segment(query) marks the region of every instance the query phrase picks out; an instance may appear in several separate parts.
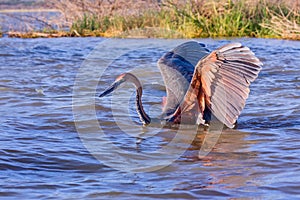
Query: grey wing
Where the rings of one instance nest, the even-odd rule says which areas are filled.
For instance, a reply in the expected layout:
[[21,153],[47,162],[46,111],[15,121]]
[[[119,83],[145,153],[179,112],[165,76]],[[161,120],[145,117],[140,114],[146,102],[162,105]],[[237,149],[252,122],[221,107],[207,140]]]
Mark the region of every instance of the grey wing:
[[[195,120],[199,111],[202,115],[206,106],[207,106],[215,117],[225,124],[228,127],[233,128],[237,119],[244,107],[250,91],[249,87],[251,82],[255,80],[261,70],[262,64],[259,60],[249,48],[241,45],[240,43],[232,43],[224,46],[212,52],[198,63],[190,86],[181,105],[174,114],[172,119],[174,121],[182,115],[192,116],[191,119]],[[200,109],[196,109],[198,105]]]
[[[259,60],[249,48],[241,45],[240,43],[232,43],[224,46],[216,50],[214,56],[212,53],[212,59],[202,63],[202,68],[199,68],[201,75],[202,86],[205,93],[209,98],[210,102],[209,108],[214,116],[215,116],[228,127],[233,128],[237,119],[244,107],[250,91],[249,87],[251,82],[253,82],[257,77],[261,69],[262,64]],[[215,62],[210,62],[215,59]]]
[[195,41],[189,41],[178,46],[171,51],[167,53],[160,58],[158,62],[158,66],[161,72],[166,88],[167,96],[164,108],[163,108],[162,116],[167,116],[174,113],[182,101],[190,84],[194,72],[194,68],[201,59],[209,54],[209,50],[202,44]]

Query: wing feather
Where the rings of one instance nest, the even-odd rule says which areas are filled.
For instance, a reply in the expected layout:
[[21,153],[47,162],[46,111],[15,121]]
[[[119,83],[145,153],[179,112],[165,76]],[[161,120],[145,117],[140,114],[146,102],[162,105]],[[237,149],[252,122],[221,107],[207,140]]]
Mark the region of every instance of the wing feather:
[[167,96],[165,106],[164,106],[162,115],[168,115],[173,114],[182,101],[190,84],[194,71],[194,69],[199,60],[208,55],[209,51],[204,44],[199,43],[195,41],[190,41],[182,44],[173,49],[172,51],[168,52],[161,57],[158,62],[158,68],[160,69],[166,88]]
[[[190,108],[192,104],[199,113],[194,111],[192,115],[202,114],[203,117],[205,107],[208,107],[214,116],[228,127],[233,128],[237,119],[244,107],[250,91],[249,87],[251,82],[253,82],[257,77],[261,69],[262,64],[252,51],[247,47],[243,46],[239,43],[231,43],[233,44],[228,44],[212,52],[202,60],[200,60],[196,66],[191,83],[187,91],[180,108],[175,112],[175,116],[188,114],[185,112],[191,112],[186,108]],[[198,97],[198,110],[195,105],[194,99],[190,99],[192,92],[199,92],[193,95]],[[195,91],[195,85],[200,85],[199,89]]]
[[[251,82],[252,82],[256,79],[261,68],[262,64],[252,51],[247,47],[242,46],[240,43],[235,43],[226,45],[214,51],[196,66],[196,70],[200,70],[201,77],[209,76],[212,77],[208,71],[212,71],[211,68],[217,68],[210,63],[216,63],[218,66],[218,71],[213,73],[219,74],[210,83],[211,87],[203,89],[204,92],[209,91],[211,92],[206,94],[211,103],[208,106],[213,114],[228,127],[232,128],[237,119],[244,107],[250,91],[249,87]],[[206,81],[207,79],[202,79]],[[205,85],[210,85],[206,83]]]

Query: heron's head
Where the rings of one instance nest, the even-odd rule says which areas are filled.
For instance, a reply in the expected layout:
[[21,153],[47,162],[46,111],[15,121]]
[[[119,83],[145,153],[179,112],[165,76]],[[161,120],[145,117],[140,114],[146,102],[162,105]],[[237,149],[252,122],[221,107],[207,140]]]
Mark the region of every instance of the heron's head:
[[115,90],[123,83],[127,80],[126,78],[126,74],[123,74],[119,75],[113,83],[98,96],[101,97],[105,96],[109,94]]

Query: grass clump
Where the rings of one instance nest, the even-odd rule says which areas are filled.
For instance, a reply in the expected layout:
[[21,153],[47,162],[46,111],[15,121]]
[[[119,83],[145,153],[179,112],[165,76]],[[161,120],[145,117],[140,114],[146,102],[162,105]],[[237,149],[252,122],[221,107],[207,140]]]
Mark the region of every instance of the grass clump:
[[81,35],[93,35],[97,36],[120,37],[131,37],[133,33],[137,36],[154,37],[156,36],[161,37],[171,37],[177,33],[178,23],[174,17],[171,13],[164,10],[157,11],[149,10],[151,11],[146,11],[141,14],[137,14],[126,16],[119,15],[107,16],[103,16],[99,17],[95,15],[84,14],[83,18],[75,21],[72,25],[71,30],[75,30]]

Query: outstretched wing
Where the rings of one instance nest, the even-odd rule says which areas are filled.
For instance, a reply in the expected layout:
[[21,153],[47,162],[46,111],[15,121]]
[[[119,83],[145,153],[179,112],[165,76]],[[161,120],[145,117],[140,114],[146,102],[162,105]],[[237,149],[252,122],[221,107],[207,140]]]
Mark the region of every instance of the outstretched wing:
[[241,45],[240,43],[233,43],[224,46],[214,51],[197,64],[191,83],[181,106],[176,111],[172,120],[178,121],[181,116],[184,115],[195,122],[200,112],[203,116],[203,113],[206,106],[214,116],[228,127],[233,128],[236,121],[241,112],[244,107],[250,91],[249,86],[257,77],[261,69],[262,64],[259,60],[249,48]]
[[167,95],[166,102],[165,106],[164,106],[162,115],[168,115],[173,114],[182,101],[185,94],[190,84],[194,71],[195,66],[199,61],[201,59],[209,53],[209,50],[205,48],[205,45],[194,41],[189,41],[178,46],[174,49],[161,57],[158,62],[158,68],[160,69],[166,88]]

